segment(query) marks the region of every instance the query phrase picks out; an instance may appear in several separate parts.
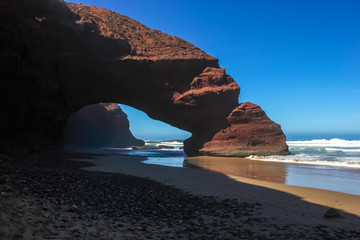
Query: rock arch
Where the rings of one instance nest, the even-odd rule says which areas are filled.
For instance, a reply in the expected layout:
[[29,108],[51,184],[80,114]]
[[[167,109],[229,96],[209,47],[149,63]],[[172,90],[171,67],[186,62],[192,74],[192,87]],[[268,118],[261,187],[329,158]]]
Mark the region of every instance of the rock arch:
[[[63,130],[67,117],[78,109],[90,104],[105,102],[114,102],[126,104],[145,112],[151,117],[192,133],[192,137],[185,142],[185,150],[188,155],[205,154],[212,154],[211,148],[201,151],[205,144],[211,142],[218,131],[231,128],[233,124],[230,115],[235,108],[237,115],[248,108],[238,108],[239,85],[218,64],[218,60],[182,39],[151,29],[132,19],[105,9],[64,2],[60,0],[34,0],[30,1],[12,0],[5,0],[0,3],[0,10],[2,25],[0,41],[2,47],[1,60],[2,97],[6,99],[4,108],[7,118],[2,120],[0,132],[4,135],[13,135],[9,138],[3,138],[1,143],[13,143],[29,149],[62,147]],[[264,154],[275,153],[288,154],[284,136],[278,124],[271,124],[265,127],[266,136],[261,136],[260,132],[247,132],[259,134],[256,146],[249,144],[246,136],[231,135],[233,143],[232,148],[236,148],[240,140],[242,148],[229,155],[244,155],[243,147],[247,145],[246,154],[260,152]],[[261,125],[265,121],[256,121]],[[251,127],[256,130],[256,124]],[[226,137],[221,138],[226,141]]]

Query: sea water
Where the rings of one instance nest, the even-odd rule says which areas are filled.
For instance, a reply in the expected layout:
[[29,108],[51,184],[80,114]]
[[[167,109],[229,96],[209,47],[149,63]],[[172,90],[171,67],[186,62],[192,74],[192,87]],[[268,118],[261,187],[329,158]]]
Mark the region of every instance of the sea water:
[[303,140],[287,141],[291,154],[286,156],[280,156],[276,155],[270,156],[257,156],[253,155],[248,157],[248,158],[256,160],[269,161],[275,161],[293,163],[304,164],[308,164],[328,166],[338,166],[347,167],[360,168],[360,140],[348,140],[336,138],[331,139],[323,139]]
[[[284,179],[283,183],[289,185],[325,189],[353,194],[360,195],[360,138],[355,137],[346,139],[336,138],[313,138],[315,139],[300,137],[302,138],[290,138],[287,142],[291,154],[286,156],[249,156],[248,159],[258,161],[276,162],[283,165],[281,168]],[[185,160],[186,156],[183,150],[183,141],[179,140],[169,141],[150,141],[145,141],[145,145],[151,147],[167,146],[166,148],[149,150],[140,150],[109,148],[105,148],[98,150],[91,150],[95,153],[102,153],[116,155],[128,155],[144,157],[143,163],[160,165],[166,167],[177,167],[181,168],[190,167],[198,167],[187,163]],[[240,167],[250,170],[254,176],[266,174],[266,169],[262,169],[262,173],[257,173],[254,169],[255,163],[248,166],[242,165],[240,161],[238,166],[231,166],[235,169]],[[242,176],[246,178],[252,176]]]
[[[330,139],[295,140],[287,141],[291,154],[286,156],[275,155],[271,156],[260,156],[252,155],[248,157],[250,159],[264,161],[284,162],[298,164],[307,164],[311,165],[343,167],[360,168],[360,140],[350,140],[335,138]],[[182,150],[183,144],[181,140],[176,140],[174,141],[145,141],[145,146],[169,146],[174,148],[172,149],[163,149],[148,151],[133,151],[132,155],[145,156],[149,158],[143,163],[156,164],[177,167],[184,167],[183,160],[185,156]]]
[[153,149],[145,150],[147,149],[139,150],[132,150],[132,148],[120,149],[116,149],[112,148],[112,149],[107,148],[106,151],[114,153],[114,151],[119,155],[126,155],[146,157],[146,160],[143,161],[143,163],[148,164],[152,164],[161,165],[169,167],[185,167],[184,160],[186,156],[183,150],[183,140],[171,140],[163,141],[149,140],[145,140],[145,147],[157,147],[166,146],[163,148],[157,149]]
[[[158,151],[152,151],[153,153],[157,153],[152,156],[147,156],[147,160],[143,161],[143,163],[150,164],[154,164],[166,166],[171,167],[185,167],[184,164],[184,159],[186,156],[183,150],[183,141],[181,140],[163,141],[153,141],[147,140],[149,141],[145,141],[145,146],[155,146],[157,147],[162,146],[166,146],[174,148],[172,149],[161,149]],[[147,153],[143,154],[143,156]]]
[[[286,156],[280,156],[276,155],[272,156],[249,156],[247,159],[261,161],[277,162],[284,165],[281,169],[283,170],[284,179],[283,184],[289,185],[324,189],[353,194],[360,195],[360,140],[354,140],[335,138],[329,139],[291,140],[287,141],[291,154]],[[148,157],[142,162],[148,164],[154,164],[172,167],[195,167],[187,164],[184,160],[186,156],[182,150],[182,141],[168,141],[164,142],[160,141],[150,141],[145,144],[150,146],[169,145],[175,147],[171,150],[166,149],[151,151],[133,151],[133,154]],[[265,173],[256,172],[255,163],[248,166],[242,165],[240,161],[238,166],[231,166],[235,169],[240,167],[245,168],[245,171],[250,170],[254,176]],[[250,176],[241,176],[245,178]],[[266,171],[262,167],[262,171]]]

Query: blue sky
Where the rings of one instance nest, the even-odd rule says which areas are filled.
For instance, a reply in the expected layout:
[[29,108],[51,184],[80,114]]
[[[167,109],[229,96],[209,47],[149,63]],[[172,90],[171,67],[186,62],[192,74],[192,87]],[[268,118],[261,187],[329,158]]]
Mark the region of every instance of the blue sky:
[[[134,0],[130,1],[114,0],[83,0],[75,2],[103,7],[128,16],[152,28],[183,38],[219,59],[221,67],[227,68],[227,72],[236,80],[241,88],[239,102],[249,101],[260,105],[272,120],[282,125],[283,130],[288,134],[316,132],[329,133],[360,133],[360,0],[272,0],[221,1],[155,0]],[[175,134],[174,138],[185,135],[157,124],[152,125],[150,121],[142,119],[141,113],[127,108],[125,110],[128,115],[135,135],[141,138],[144,131],[161,132]]]

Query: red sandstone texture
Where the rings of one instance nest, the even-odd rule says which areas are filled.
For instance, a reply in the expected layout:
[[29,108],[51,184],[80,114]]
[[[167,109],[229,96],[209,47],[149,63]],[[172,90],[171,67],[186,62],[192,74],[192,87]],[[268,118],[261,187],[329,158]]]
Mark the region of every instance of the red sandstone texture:
[[69,147],[111,147],[120,148],[136,146],[144,146],[144,141],[136,139],[129,130],[130,125],[127,116],[117,104],[113,103],[101,103],[86,106],[79,111],[73,114],[68,118],[65,130],[65,145]]
[[60,0],[1,0],[0,5],[0,92],[3,117],[0,120],[1,152],[20,152],[15,148],[21,148],[28,152],[49,149],[57,149],[63,146],[63,137],[66,120],[71,114],[88,105],[105,102],[126,104],[145,112],[151,117],[192,133],[192,137],[185,141],[184,151],[189,155],[205,154],[242,155],[250,153],[286,153],[285,135],[277,131],[268,132],[266,141],[257,143],[256,147],[252,146],[255,135],[263,136],[263,124],[269,124],[265,120],[258,124],[249,123],[241,125],[243,130],[231,135],[234,139],[242,139],[237,142],[233,140],[230,148],[220,144],[217,150],[212,153],[214,146],[209,144],[220,139],[220,135],[230,127],[240,125],[229,122],[228,117],[238,105],[239,86],[218,64],[218,60],[191,44],[179,38],[151,29],[136,21],[120,14],[107,10],[80,4],[66,3]]
[[131,59],[142,60],[146,59],[151,60],[163,60],[186,59],[201,59],[216,60],[215,58],[207,54],[200,49],[178,37],[165,34],[158,30],[151,29],[135,20],[123,15],[111,11],[106,9],[88,6],[82,4],[66,3],[70,10],[79,16],[76,23],[84,28],[93,28],[93,31],[97,31],[100,35],[111,38],[125,40],[131,45],[131,53],[123,58],[126,59]]
[[[240,88],[231,76],[227,75],[224,68],[215,68],[207,67],[200,75],[194,78],[190,85],[190,89],[186,92],[182,93],[175,92],[173,96],[174,102],[176,104],[181,104],[193,106],[197,106],[201,103],[201,98],[213,96],[218,100],[222,100],[218,96],[227,98],[232,99],[236,98],[239,94]],[[205,102],[206,106],[208,104]],[[222,94],[225,93],[226,95]]]
[[205,143],[203,148],[199,152],[206,155],[233,156],[248,156],[252,154],[263,155],[288,154],[288,148],[285,142],[286,138],[279,125],[272,121],[260,107],[252,103],[246,102],[239,105],[227,118],[228,122],[230,126],[216,133],[211,141]]

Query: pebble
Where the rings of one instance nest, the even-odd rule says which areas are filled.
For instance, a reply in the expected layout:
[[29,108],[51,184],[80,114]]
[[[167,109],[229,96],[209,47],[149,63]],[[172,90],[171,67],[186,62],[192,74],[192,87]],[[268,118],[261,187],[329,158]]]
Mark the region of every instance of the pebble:
[[340,217],[340,213],[338,212],[339,211],[333,208],[330,208],[325,212],[324,217],[327,218],[338,218]]
[[[256,210],[263,207],[258,203],[239,202],[235,200],[224,200],[211,197],[191,195],[173,187],[163,185],[154,181],[143,178],[110,173],[90,172],[78,170],[80,163],[64,161],[61,154],[49,157],[38,157],[36,161],[31,159],[11,161],[3,161],[0,165],[0,173],[9,172],[13,177],[9,179],[23,194],[42,199],[47,199],[53,204],[50,208],[39,202],[39,209],[55,209],[55,213],[48,216],[48,222],[53,225],[58,225],[58,229],[65,231],[76,222],[76,226],[82,226],[67,237],[82,237],[87,233],[95,238],[99,238],[101,232],[106,235],[106,239],[116,238],[116,234],[125,232],[135,239],[151,238],[158,239],[303,239],[303,231],[298,231],[292,226],[288,228],[282,228],[271,223],[270,219],[256,217]],[[318,239],[344,236],[355,239],[360,237],[360,231],[351,232],[332,229],[330,233],[320,228],[312,228],[308,226],[302,226],[310,235]],[[100,232],[93,233],[86,231],[93,228]],[[268,234],[264,238],[264,232]]]

